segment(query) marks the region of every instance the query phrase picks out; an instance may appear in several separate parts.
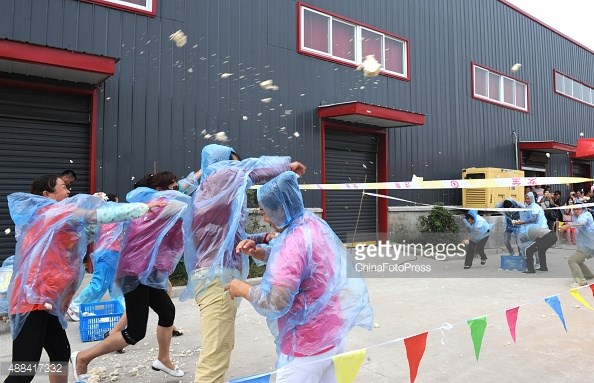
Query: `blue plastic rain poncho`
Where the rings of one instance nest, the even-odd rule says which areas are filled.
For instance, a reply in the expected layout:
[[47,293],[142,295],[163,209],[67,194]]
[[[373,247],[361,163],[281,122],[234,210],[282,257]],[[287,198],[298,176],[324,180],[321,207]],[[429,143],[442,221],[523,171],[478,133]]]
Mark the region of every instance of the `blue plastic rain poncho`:
[[80,194],[59,202],[42,196],[25,193],[15,193],[8,196],[8,203],[11,217],[15,223],[17,238],[14,271],[9,290],[10,303],[9,304],[10,314],[14,315],[11,325],[13,340],[17,336],[30,311],[45,310],[58,317],[63,329],[67,327],[64,317],[69,304],[84,275],[83,260],[89,240],[95,235],[97,223],[106,223],[139,217],[149,209],[145,204],[122,204],[117,208],[100,208],[104,201],[94,196]]
[[261,284],[250,289],[249,300],[256,310],[267,318],[269,327],[275,338],[278,353],[284,354],[279,363],[287,362],[294,357],[315,355],[340,345],[354,325],[371,329],[373,315],[364,278],[347,278],[347,270],[351,265],[345,246],[326,223],[314,214],[304,209],[301,193],[298,188],[296,175],[291,172],[285,172],[264,185],[258,191],[258,202],[274,225],[285,230],[274,239],[266,270]]
[[189,219],[189,209],[190,197],[180,192],[171,190],[159,191],[145,187],[139,187],[129,192],[126,197],[127,201],[134,202],[167,201],[167,206],[154,208],[143,217],[133,220],[127,224],[126,230],[116,274],[116,283],[122,293],[130,292],[141,284],[159,289],[167,290],[169,275],[173,272],[183,253],[183,243],[184,239],[183,226],[183,221]]
[[[93,263],[93,274],[90,282],[71,303],[69,308],[77,314],[81,304],[86,303],[99,302],[108,289],[111,298],[119,301],[122,306],[125,304],[122,296],[117,296],[113,290],[113,284],[116,270],[119,259],[125,224],[121,222],[105,224],[99,226],[99,232],[96,240],[94,244],[94,250],[91,256]],[[113,202],[106,202],[106,206],[117,204]]]
[[580,214],[575,221],[566,223],[569,225],[576,228],[576,244],[577,250],[581,251],[589,258],[594,257],[594,221],[591,213],[590,213],[584,208]]
[[490,230],[493,225],[488,223],[484,218],[479,215],[477,210],[469,210],[468,214],[472,216],[474,220],[474,224],[470,224],[464,217],[463,221],[465,225],[469,232],[469,240],[476,243],[490,235]]
[[[512,221],[520,219],[520,211],[504,211],[503,214],[505,218],[505,222],[506,224],[505,228],[505,232],[510,233],[515,233],[518,227],[513,225]],[[511,208],[524,208],[523,204],[517,202],[511,198],[505,199],[511,203]],[[504,208],[503,202],[496,203],[496,208]]]
[[526,201],[526,208],[529,208],[530,210],[520,212],[520,221],[524,223],[518,226],[516,233],[519,241],[518,245],[521,252],[523,253],[526,248],[532,244],[527,233],[532,228],[548,228],[546,217],[544,211],[540,205],[536,203],[535,197],[533,192],[529,192],[525,195],[529,201]]
[[235,252],[235,247],[241,240],[246,238],[245,227],[248,214],[246,192],[254,183],[266,181],[283,172],[290,169],[290,158],[263,156],[259,158],[248,158],[242,161],[227,160],[234,149],[225,146],[213,144],[202,148],[202,174],[200,186],[192,196],[192,217],[188,231],[189,235],[185,237],[186,245],[184,259],[189,278],[188,286],[182,295],[181,300],[193,298],[204,292],[209,283],[217,276],[221,276],[221,283],[226,284],[235,278],[246,279],[248,272],[248,257]]

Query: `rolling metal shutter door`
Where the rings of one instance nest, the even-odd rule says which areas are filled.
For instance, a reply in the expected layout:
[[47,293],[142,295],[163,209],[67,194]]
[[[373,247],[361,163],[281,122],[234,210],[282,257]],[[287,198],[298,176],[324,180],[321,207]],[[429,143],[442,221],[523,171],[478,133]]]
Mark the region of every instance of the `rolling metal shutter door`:
[[[355,133],[332,130],[327,130],[325,137],[325,149],[326,183],[377,182],[376,166],[377,162],[378,140],[375,135]],[[345,243],[352,242],[363,191],[341,191],[326,191],[326,220],[331,227]],[[357,241],[375,241],[377,237],[377,206],[375,198],[364,196],[355,239]]]
[[[90,103],[90,98],[85,96],[7,87],[1,86],[0,91],[0,262],[15,252],[14,225],[9,215],[7,200],[7,195],[14,192],[29,192],[31,183],[36,178],[45,174],[58,174],[67,168],[76,171],[77,179],[73,186],[72,193],[89,193]],[[8,227],[12,232],[6,236],[4,232]]]

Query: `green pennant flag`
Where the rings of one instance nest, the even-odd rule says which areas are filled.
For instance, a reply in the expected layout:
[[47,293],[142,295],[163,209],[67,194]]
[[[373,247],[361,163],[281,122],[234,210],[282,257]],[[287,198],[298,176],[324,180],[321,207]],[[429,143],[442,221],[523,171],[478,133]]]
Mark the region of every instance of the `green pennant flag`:
[[482,317],[471,319],[467,321],[469,328],[470,326],[471,335],[474,347],[475,355],[478,362],[483,338],[486,329],[487,323],[486,316]]

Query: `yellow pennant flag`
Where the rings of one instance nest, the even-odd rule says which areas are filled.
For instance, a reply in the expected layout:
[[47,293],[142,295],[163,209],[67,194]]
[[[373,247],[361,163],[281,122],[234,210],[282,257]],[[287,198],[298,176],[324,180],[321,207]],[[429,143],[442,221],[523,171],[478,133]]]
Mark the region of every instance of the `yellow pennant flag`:
[[579,289],[573,288],[570,290],[570,294],[579,302],[584,306],[590,309],[590,310],[594,310],[584,299],[580,294],[578,290]]
[[333,356],[336,376],[338,383],[352,383],[357,376],[366,354],[366,349],[361,349]]

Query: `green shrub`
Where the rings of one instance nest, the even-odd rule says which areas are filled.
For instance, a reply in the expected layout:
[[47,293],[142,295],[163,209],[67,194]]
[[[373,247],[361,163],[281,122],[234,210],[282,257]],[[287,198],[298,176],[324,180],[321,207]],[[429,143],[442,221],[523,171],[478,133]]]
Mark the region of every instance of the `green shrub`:
[[460,228],[453,214],[441,205],[435,205],[430,212],[428,216],[419,216],[417,226],[420,232],[426,234],[422,237],[429,243],[459,243],[459,234]]

